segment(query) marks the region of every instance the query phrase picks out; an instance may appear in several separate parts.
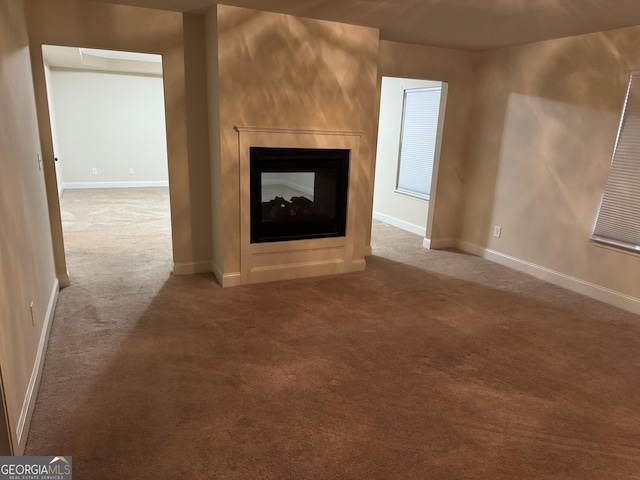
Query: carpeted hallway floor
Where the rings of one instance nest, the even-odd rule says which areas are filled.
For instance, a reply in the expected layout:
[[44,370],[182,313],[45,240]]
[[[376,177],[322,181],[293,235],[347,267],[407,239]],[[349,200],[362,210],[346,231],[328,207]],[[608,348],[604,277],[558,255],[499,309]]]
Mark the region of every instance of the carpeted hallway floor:
[[[627,479],[640,478],[640,318],[480,259],[457,252],[422,250],[420,238],[379,223],[374,224],[374,254],[363,273],[224,289],[210,276],[171,277],[167,190],[65,191],[62,208],[72,285],[60,294],[42,381],[27,446],[27,455],[73,455],[74,479],[108,479]],[[134,225],[123,223],[124,211],[135,216]]]

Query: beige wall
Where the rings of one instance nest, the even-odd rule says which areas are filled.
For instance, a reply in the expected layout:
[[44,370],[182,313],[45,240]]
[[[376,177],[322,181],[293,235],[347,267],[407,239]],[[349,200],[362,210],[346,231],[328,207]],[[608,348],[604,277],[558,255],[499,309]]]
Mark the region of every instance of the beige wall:
[[[193,252],[187,262],[191,261],[195,263],[193,271],[204,272],[211,272],[212,240],[211,203],[212,189],[210,178],[209,139],[208,135],[207,80],[205,40],[205,19],[202,15],[183,14],[185,85],[186,94],[184,98],[186,113],[188,160],[188,201],[183,204],[191,209],[189,227],[191,231],[188,238]],[[170,195],[175,196],[173,188]]]
[[219,76],[218,55],[218,31],[217,8],[210,8],[205,17],[205,35],[207,82],[207,105],[209,132],[208,133],[210,160],[211,201],[212,221],[212,267],[217,278],[221,280],[224,269],[224,245],[225,231],[223,211],[223,195],[221,154]]
[[47,193],[50,207],[57,275],[61,276],[65,274],[64,254],[57,196],[55,192],[55,180],[52,149],[41,48],[42,44],[85,47],[162,54],[163,66],[171,204],[174,263],[178,274],[210,270],[211,244],[210,197],[206,115],[206,110],[197,103],[205,104],[206,93],[204,79],[204,42],[197,40],[204,35],[203,23],[179,13],[77,0],[27,0],[27,12],[40,132],[47,174]]
[[1,371],[0,374],[0,456],[10,456],[12,451],[11,448],[11,443],[9,433],[9,426],[7,420],[4,402],[4,396],[2,386]]
[[[374,29],[219,5],[217,11],[217,47],[219,76],[220,162],[215,166],[221,176],[221,191],[213,194],[221,199],[219,208],[224,225],[223,238],[216,236],[216,243],[222,241],[224,265],[219,267],[224,274],[240,271],[240,237],[238,135],[234,129],[235,125],[279,128],[354,131],[363,131],[360,152],[361,163],[352,167],[358,169],[357,180],[367,186],[371,180],[375,124],[378,31]],[[354,258],[360,258],[364,255],[365,237],[371,206],[365,188],[356,200],[358,206]],[[215,15],[209,14],[209,23]]]
[[463,210],[462,198],[463,194],[462,180],[466,151],[466,141],[469,125],[469,107],[472,103],[474,86],[474,54],[469,52],[384,41],[380,41],[379,58],[379,76],[400,77],[448,82],[448,96],[445,115],[440,158],[438,171],[433,170],[437,180],[436,190],[432,192],[429,204],[429,218],[427,226],[427,235],[431,240],[433,246],[451,246],[459,236],[462,224]]
[[[0,0],[0,110],[2,117],[0,124],[0,159],[1,163],[0,188],[0,361],[9,424],[15,453],[20,453],[26,440],[24,434],[19,445],[16,433],[19,418],[35,362],[38,344],[43,327],[46,311],[56,285],[43,172],[38,166],[37,155],[40,149],[26,26],[22,0]],[[30,310],[31,301],[34,305],[34,320],[33,325]]]
[[[485,53],[480,56],[475,114],[465,177],[466,207],[462,240],[566,275],[635,297],[640,297],[640,257],[596,246],[589,241],[609,167],[630,68],[640,68],[640,27],[543,42]],[[502,226],[502,238],[493,238],[493,225]]]

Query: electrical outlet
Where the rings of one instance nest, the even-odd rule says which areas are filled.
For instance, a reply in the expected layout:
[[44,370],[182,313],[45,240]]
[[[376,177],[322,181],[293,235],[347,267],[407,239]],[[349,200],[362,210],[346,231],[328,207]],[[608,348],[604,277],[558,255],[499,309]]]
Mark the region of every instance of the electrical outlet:
[[92,173],[93,175],[97,175],[98,173],[97,168],[93,167],[95,168],[92,168]]
[[37,154],[37,158],[38,166],[39,170],[42,170],[42,158],[40,153]]
[[502,227],[496,225],[495,227],[494,225],[494,237],[499,238],[500,238],[502,229]]
[[129,171],[130,174],[133,174],[134,173],[134,169],[132,168],[130,168]]
[[35,320],[34,307],[34,303],[33,300],[30,304],[30,309],[32,324],[32,326],[35,326]]

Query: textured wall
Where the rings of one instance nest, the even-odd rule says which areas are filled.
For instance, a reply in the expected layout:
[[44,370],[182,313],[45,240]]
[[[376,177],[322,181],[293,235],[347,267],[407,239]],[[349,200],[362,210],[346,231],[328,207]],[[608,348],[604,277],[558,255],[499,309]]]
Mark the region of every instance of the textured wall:
[[210,8],[206,14],[205,22],[206,71],[207,91],[208,135],[210,158],[210,169],[212,224],[212,265],[215,275],[220,279],[224,269],[224,239],[225,233],[223,209],[223,194],[220,139],[220,110],[218,52],[218,33],[217,8]]
[[469,125],[469,112],[473,101],[474,78],[473,73],[474,55],[469,52],[381,41],[379,55],[379,76],[386,76],[443,81],[449,84],[439,167],[439,171],[434,173],[438,178],[436,192],[432,192],[429,209],[430,218],[427,225],[427,237],[433,241],[446,243],[450,240],[458,238],[461,229],[463,213],[463,192],[462,181],[466,151],[466,141]]
[[[238,138],[233,126],[244,126],[353,131],[363,131],[360,154],[361,163],[352,167],[359,169],[359,181],[370,183],[375,130],[376,80],[378,44],[378,31],[373,29],[219,5],[217,10],[220,132],[220,152],[221,192],[212,192],[222,198],[224,273],[240,271]],[[354,255],[361,258],[364,253],[365,238],[371,204],[363,193],[357,200],[358,214],[363,220],[357,225],[356,247],[359,251]]]
[[195,262],[193,271],[211,271],[212,228],[211,217],[211,189],[208,130],[207,83],[206,51],[205,38],[205,20],[202,15],[184,14],[183,19],[185,86],[184,104],[186,116],[186,127],[188,160],[188,204],[192,211],[187,214],[192,218],[189,224],[192,255],[189,261]]
[[[16,428],[34,364],[39,340],[48,304],[55,282],[54,266],[43,171],[39,169],[36,155],[40,153],[40,148],[25,18],[22,0],[0,0],[0,116],[0,163],[2,170],[0,181],[0,362],[6,405],[16,454],[21,454],[16,441]],[[33,325],[29,306],[34,302],[34,320]],[[27,439],[23,435],[21,448]]]
[[[557,40],[489,52],[482,55],[478,73],[478,87],[466,182],[467,197],[463,236],[464,241],[509,255],[636,297],[640,297],[640,258],[596,246],[589,241],[610,163],[630,69],[640,67],[640,27],[625,29]],[[494,224],[502,226],[502,237],[498,239],[492,236]]]

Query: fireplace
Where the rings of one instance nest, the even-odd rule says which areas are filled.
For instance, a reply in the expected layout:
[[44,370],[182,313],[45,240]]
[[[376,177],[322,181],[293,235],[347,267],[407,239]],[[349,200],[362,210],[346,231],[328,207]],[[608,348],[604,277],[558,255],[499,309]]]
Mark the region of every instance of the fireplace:
[[252,244],[258,243],[336,237],[344,237],[346,233],[350,151],[344,149],[250,147],[250,240]]
[[[366,264],[363,253],[363,234],[368,220],[365,214],[358,215],[357,207],[366,202],[368,169],[360,157],[360,132],[307,130],[242,126],[235,126],[238,136],[238,164],[240,201],[237,205],[240,222],[239,243],[233,242],[233,228],[222,232],[231,248],[239,247],[239,270],[217,274],[224,286],[257,283],[359,271],[364,270]],[[230,201],[220,206],[228,211],[236,207],[235,202]]]

